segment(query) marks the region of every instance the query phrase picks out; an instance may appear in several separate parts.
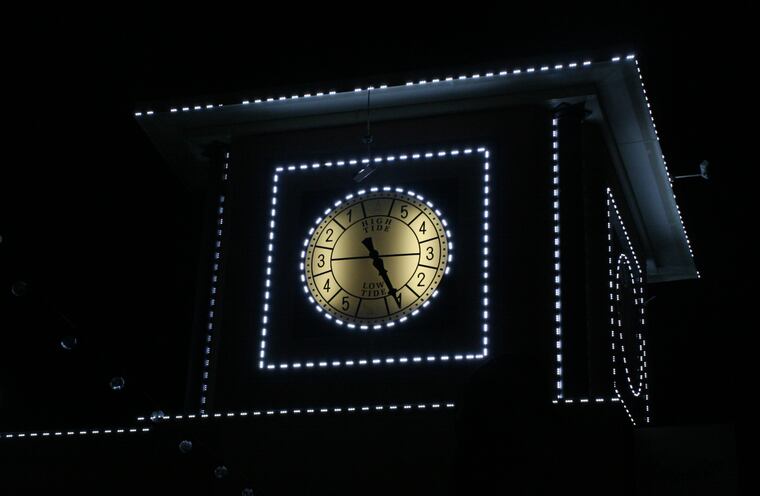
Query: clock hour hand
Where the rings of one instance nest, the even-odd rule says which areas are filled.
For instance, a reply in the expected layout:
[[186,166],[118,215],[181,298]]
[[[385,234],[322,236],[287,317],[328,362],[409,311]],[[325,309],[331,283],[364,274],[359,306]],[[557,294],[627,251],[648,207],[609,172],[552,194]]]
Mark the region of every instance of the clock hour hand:
[[383,261],[380,257],[378,252],[374,247],[372,237],[367,237],[361,243],[369,250],[369,254],[373,262],[373,266],[377,269],[379,274],[387,286],[389,295],[393,297],[399,307],[401,306],[400,299],[400,295],[396,296],[397,291],[393,286],[387,274],[387,271],[384,267]]

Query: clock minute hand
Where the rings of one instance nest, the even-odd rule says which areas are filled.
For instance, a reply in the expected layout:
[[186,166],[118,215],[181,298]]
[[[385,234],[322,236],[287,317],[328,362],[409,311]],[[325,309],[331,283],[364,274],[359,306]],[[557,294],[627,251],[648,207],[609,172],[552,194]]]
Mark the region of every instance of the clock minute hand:
[[372,238],[368,237],[363,240],[362,243],[369,251],[370,256],[373,261],[373,266],[377,269],[379,274],[387,286],[389,293],[400,308],[400,298],[396,297],[397,290],[393,286],[387,274],[387,271],[384,267],[383,260],[380,258],[379,253],[374,247]]

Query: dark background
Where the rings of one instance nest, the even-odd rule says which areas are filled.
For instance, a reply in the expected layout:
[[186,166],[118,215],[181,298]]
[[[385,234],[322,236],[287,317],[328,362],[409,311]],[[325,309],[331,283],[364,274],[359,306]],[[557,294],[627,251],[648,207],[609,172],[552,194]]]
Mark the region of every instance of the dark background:
[[[725,425],[734,430],[740,461],[747,444],[742,412],[749,395],[747,369],[752,306],[744,305],[748,294],[752,227],[745,208],[752,164],[743,150],[755,115],[746,84],[752,59],[745,59],[747,12],[685,10],[674,14],[646,5],[623,3],[604,11],[496,13],[484,10],[452,20],[405,19],[355,6],[358,19],[324,21],[263,13],[248,18],[230,11],[219,17],[200,12],[160,19],[154,12],[132,12],[115,21],[112,14],[57,12],[17,17],[19,33],[4,33],[5,144],[0,187],[0,257],[2,360],[0,367],[0,431],[22,431],[31,429],[125,424],[165,403],[182,404],[188,363],[202,221],[203,192],[188,190],[172,173],[132,117],[143,102],[185,103],[205,95],[256,96],[271,88],[368,85],[387,73],[429,76],[460,68],[487,69],[524,57],[568,59],[572,54],[638,54],[664,150],[672,175],[695,173],[704,158],[713,164],[711,181],[692,179],[676,182],[675,190],[703,279],[649,286],[649,377],[655,426]],[[95,456],[102,448],[85,439],[31,446],[29,441],[2,442],[3,477],[11,475],[9,487],[99,487],[134,470],[144,481],[157,477],[203,491],[238,494],[241,480],[214,486],[207,468],[223,458],[224,433],[194,460],[178,460],[175,439],[166,433],[116,448],[132,454],[146,448],[158,459],[169,460],[163,468],[132,458],[112,464]],[[56,344],[63,335],[78,335],[79,347],[72,353],[63,353]],[[108,390],[107,381],[116,374],[128,379],[122,395]],[[388,432],[406,428],[400,420],[376,418]],[[351,479],[359,482],[377,468],[353,469]],[[304,436],[326,427],[298,425],[292,428]]]

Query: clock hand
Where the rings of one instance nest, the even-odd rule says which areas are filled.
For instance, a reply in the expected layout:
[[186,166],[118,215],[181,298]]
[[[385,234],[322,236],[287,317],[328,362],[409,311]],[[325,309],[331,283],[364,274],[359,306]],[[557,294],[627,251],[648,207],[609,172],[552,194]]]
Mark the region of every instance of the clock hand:
[[397,291],[393,286],[387,274],[387,270],[384,268],[384,264],[379,255],[379,253],[374,247],[372,238],[368,237],[363,240],[362,243],[369,251],[370,256],[373,261],[373,266],[377,269],[379,274],[387,286],[389,293],[400,308],[401,307],[400,296],[396,296]]

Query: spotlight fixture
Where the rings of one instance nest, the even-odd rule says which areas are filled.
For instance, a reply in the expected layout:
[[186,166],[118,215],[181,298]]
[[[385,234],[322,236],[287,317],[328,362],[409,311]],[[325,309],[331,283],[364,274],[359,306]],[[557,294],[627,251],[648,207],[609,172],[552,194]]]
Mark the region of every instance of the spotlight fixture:
[[228,468],[223,465],[219,465],[221,466],[217,466],[214,470],[214,476],[218,479],[222,479],[228,476],[229,472]]
[[693,178],[700,177],[706,180],[709,179],[709,163],[707,160],[703,160],[699,165],[700,171],[698,174],[691,174],[687,175],[675,176],[675,179],[680,179]]
[[183,440],[179,443],[178,448],[181,454],[188,454],[192,451],[193,445],[193,443],[189,440]]

